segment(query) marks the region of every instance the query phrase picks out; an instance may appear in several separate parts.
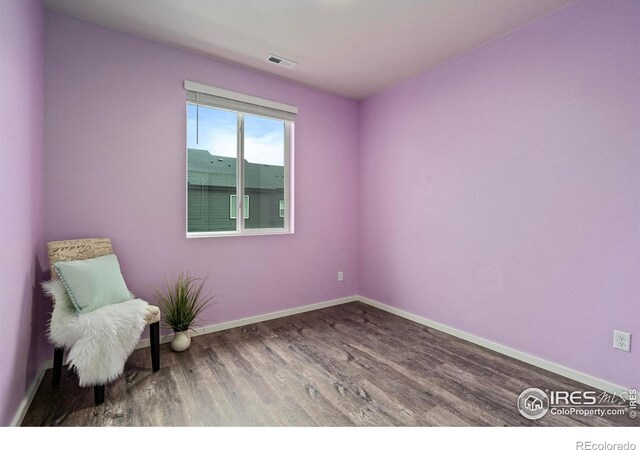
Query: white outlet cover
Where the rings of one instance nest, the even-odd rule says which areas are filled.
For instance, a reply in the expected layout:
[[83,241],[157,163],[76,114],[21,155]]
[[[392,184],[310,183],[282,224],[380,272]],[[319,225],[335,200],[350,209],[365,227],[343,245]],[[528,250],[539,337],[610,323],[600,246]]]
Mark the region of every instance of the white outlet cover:
[[628,352],[630,352],[631,334],[623,331],[614,330],[613,348]]
[[338,273],[338,281],[343,281],[344,277],[343,273],[344,272],[340,271]]

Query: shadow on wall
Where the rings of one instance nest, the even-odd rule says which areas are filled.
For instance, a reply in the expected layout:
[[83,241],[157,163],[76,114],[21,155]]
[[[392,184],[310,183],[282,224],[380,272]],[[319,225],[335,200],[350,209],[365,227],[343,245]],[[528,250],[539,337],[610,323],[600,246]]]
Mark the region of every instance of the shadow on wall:
[[49,279],[49,270],[43,271],[38,254],[35,255],[34,279],[31,288],[32,293],[31,328],[29,343],[27,371],[27,387],[39,369],[41,364],[52,354],[52,349],[46,337],[47,326],[48,320],[52,311],[52,303],[44,294],[41,285],[42,281]]
[[[34,259],[34,268],[32,274],[25,279],[22,302],[21,319],[22,328],[19,333],[17,344],[20,348],[15,352],[14,373],[11,383],[12,388],[18,397],[18,405],[34,380],[42,363],[47,359],[47,350],[50,348],[45,335],[47,319],[51,311],[51,305],[44,295],[40,284],[45,279],[46,273],[42,269],[37,253]],[[16,411],[8,411],[9,421]]]
[[46,351],[49,347],[45,334],[46,324],[48,315],[51,311],[51,306],[44,296],[40,284],[45,278],[45,273],[42,269],[38,255],[35,253],[33,271],[25,277],[21,297],[14,300],[21,305],[19,320],[20,326],[15,341],[14,362],[8,367],[13,367],[9,388],[11,392],[10,397],[15,403],[4,404],[1,412],[3,425],[8,425],[14,417],[16,410],[25,396],[46,356]]

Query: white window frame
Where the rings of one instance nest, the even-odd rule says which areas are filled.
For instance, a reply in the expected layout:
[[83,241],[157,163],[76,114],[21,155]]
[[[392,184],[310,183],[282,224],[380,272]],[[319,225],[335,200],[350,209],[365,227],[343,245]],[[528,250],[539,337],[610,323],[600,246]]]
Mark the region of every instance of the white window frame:
[[[228,231],[188,232],[188,152],[185,150],[186,166],[186,200],[185,226],[187,239],[188,238],[290,234],[294,234],[294,150],[294,120],[290,118],[299,112],[297,107],[265,99],[185,80],[184,87],[187,91],[197,92],[219,100],[219,105],[211,105],[211,107],[237,112],[238,126],[236,176],[236,198],[243,200],[236,202],[238,211],[235,217],[243,217],[242,221],[236,218],[236,230]],[[284,228],[245,228],[245,222],[249,217],[245,217],[244,184],[244,118],[246,114],[266,117],[284,121]],[[185,113],[185,132],[187,127]],[[288,118],[277,117],[280,114]],[[188,108],[189,100],[184,107]]]
[[[231,194],[230,196],[229,209],[229,213],[230,219],[237,219],[237,205],[235,209],[233,206],[233,199],[236,199],[236,206],[237,204],[237,194]],[[250,200],[249,195],[245,194],[244,197],[244,201],[246,206],[244,209],[244,220],[249,219],[250,207]]]

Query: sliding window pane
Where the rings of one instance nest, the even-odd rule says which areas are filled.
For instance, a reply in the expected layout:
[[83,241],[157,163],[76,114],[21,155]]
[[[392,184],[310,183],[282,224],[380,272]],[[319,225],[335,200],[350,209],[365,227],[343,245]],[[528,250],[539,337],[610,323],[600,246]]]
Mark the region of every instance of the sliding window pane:
[[188,169],[187,184],[188,210],[187,219],[189,232],[233,231],[237,229],[236,214],[230,214],[230,198],[236,196],[237,131],[239,115],[235,112],[188,103],[187,108],[187,163]]
[[244,195],[250,197],[250,215],[244,220],[245,228],[284,228],[284,215],[285,207],[284,203],[285,171],[284,163],[285,159],[285,123],[281,120],[249,115],[244,115]]

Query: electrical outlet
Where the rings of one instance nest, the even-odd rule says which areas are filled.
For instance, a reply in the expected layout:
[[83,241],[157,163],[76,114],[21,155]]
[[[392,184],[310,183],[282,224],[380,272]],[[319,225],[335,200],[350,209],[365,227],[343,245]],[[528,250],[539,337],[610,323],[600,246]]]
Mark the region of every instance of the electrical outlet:
[[344,276],[344,275],[342,271],[338,271],[337,278],[337,280],[341,282],[342,280],[343,282]]
[[613,347],[616,349],[621,350],[626,352],[630,352],[631,334],[623,331],[614,330]]

